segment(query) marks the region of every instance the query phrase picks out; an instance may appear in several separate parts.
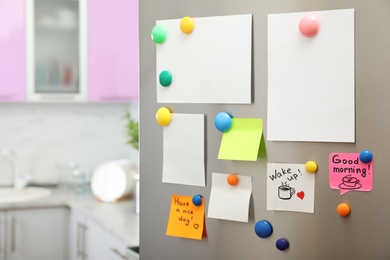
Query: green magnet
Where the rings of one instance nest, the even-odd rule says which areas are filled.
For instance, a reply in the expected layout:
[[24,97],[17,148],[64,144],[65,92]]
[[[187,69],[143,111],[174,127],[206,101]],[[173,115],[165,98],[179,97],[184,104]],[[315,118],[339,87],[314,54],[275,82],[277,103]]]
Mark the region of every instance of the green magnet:
[[159,76],[159,81],[162,86],[166,87],[170,85],[172,81],[172,74],[168,71],[164,70],[166,71],[162,71]]
[[161,44],[166,40],[167,36],[167,31],[165,27],[161,25],[157,25],[152,29],[151,36],[152,39],[155,43],[160,44]]

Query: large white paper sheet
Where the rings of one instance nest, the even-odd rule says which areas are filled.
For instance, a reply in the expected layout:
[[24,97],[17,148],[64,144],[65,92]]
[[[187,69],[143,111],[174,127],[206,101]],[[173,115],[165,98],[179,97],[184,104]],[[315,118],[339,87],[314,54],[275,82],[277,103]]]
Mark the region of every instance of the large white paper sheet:
[[168,126],[164,127],[163,134],[163,182],[198,186],[205,186],[205,182],[204,145],[205,141],[204,134],[204,114],[182,114],[172,113],[171,123]]
[[314,213],[315,178],[315,174],[306,172],[305,168],[305,164],[289,164],[267,163],[267,210],[295,211],[296,212]]
[[[354,50],[354,10],[349,8],[344,10],[322,11],[298,13],[274,14],[268,16],[268,121],[267,136],[268,140],[281,141],[355,142]],[[301,34],[298,28],[299,21],[305,14],[313,14],[320,20],[320,26],[318,34],[313,37],[306,37]]]
[[216,173],[212,173],[212,185],[209,204],[208,211],[208,217],[211,218],[221,219],[235,221],[244,222],[248,222],[249,206],[250,200],[250,196],[252,192],[252,177],[248,176],[238,175],[239,180],[237,185],[233,186],[227,183],[227,178],[230,174]]
[[[193,18],[195,25],[192,34],[184,34],[180,29],[180,19],[164,20],[157,21],[156,24],[164,26],[168,32],[167,38],[163,44],[157,44],[157,80],[157,103],[231,103],[246,104],[251,103],[251,76],[252,22],[252,14],[241,15]],[[159,82],[159,74],[166,69],[172,74],[172,84],[168,87],[162,87]]]

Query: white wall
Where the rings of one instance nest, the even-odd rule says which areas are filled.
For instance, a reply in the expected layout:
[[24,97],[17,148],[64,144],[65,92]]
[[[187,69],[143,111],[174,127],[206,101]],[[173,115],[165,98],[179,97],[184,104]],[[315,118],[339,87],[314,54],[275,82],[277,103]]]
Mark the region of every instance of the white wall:
[[128,108],[132,115],[138,120],[138,104],[94,104],[88,103],[80,104],[74,103],[66,104],[50,103],[44,104],[32,103],[4,104],[0,105],[0,149],[12,149],[16,154],[18,162],[23,172],[32,174],[32,182],[42,184],[57,183],[58,177],[56,163],[74,160],[79,163],[81,170],[91,173],[100,163],[111,160],[130,157],[138,165],[138,154],[126,142],[125,128],[126,122],[122,118]]

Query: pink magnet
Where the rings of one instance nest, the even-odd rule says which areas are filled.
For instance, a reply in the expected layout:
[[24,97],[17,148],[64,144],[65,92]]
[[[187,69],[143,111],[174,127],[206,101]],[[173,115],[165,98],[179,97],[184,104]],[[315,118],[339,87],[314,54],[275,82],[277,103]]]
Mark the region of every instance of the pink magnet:
[[301,19],[299,23],[299,29],[300,31],[304,36],[311,37],[315,36],[318,32],[319,28],[319,22],[316,16],[312,15],[307,15],[302,18]]

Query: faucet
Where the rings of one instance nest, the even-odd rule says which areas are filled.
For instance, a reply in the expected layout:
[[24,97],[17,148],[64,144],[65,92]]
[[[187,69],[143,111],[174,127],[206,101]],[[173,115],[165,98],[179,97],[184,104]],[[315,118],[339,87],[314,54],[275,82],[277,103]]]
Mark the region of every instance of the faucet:
[[16,159],[16,154],[11,150],[7,149],[3,149],[0,154],[1,157],[11,160],[11,161],[13,165],[14,188],[17,189],[22,189],[26,187],[27,185],[28,180],[28,176],[27,175],[23,175],[21,174],[19,166]]

